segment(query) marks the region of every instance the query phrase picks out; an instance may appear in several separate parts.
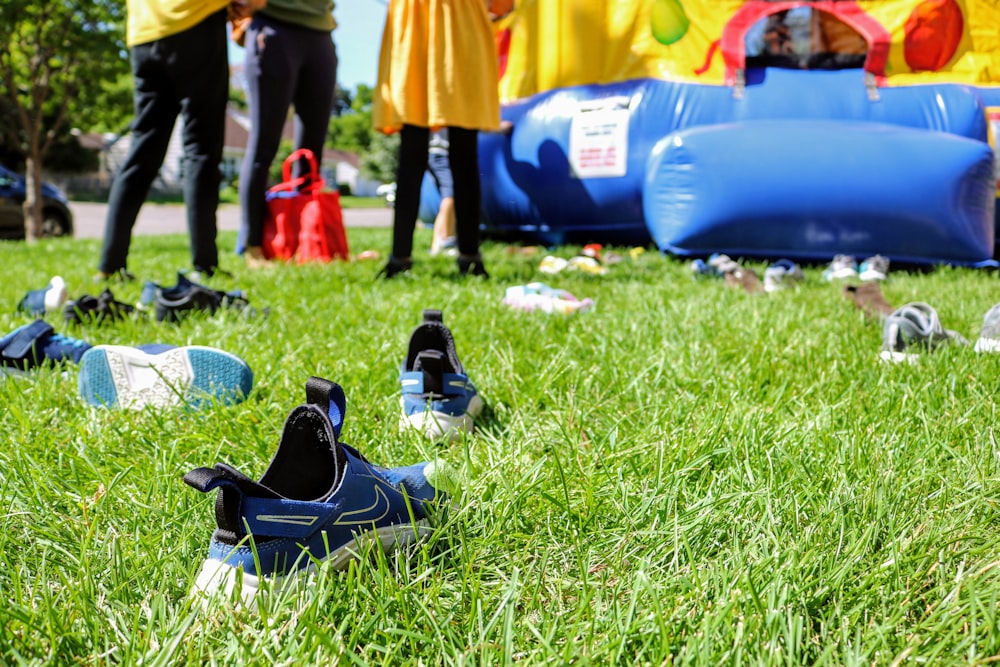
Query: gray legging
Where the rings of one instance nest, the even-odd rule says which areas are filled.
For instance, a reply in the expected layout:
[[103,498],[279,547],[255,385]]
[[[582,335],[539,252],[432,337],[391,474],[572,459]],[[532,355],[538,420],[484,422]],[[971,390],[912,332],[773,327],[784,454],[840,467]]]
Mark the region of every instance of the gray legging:
[[268,185],[268,174],[278,149],[290,105],[295,109],[295,148],[310,148],[320,162],[333,104],[336,79],[337,55],[330,33],[301,27],[272,19],[258,12],[246,34],[245,72],[251,123],[247,149],[240,173],[240,200],[242,215],[237,251],[241,252],[251,246],[261,246],[266,209],[265,196]]

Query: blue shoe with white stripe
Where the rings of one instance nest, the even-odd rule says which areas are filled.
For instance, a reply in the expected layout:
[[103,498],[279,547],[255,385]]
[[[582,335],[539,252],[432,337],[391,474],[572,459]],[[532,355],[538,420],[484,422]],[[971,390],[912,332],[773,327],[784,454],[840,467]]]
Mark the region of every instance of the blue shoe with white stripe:
[[414,541],[432,532],[437,503],[447,499],[446,493],[437,489],[448,476],[440,464],[426,463],[388,470],[371,464],[358,451],[339,440],[347,403],[342,388],[329,380],[313,377],[307,383],[307,403],[293,409],[286,421],[276,453],[260,481],[254,481],[226,463],[218,463],[212,468],[198,468],[185,475],[184,482],[203,493],[218,490],[215,511],[217,526],[209,545],[209,553],[194,583],[193,592],[210,594],[220,591],[247,599],[255,595],[265,579],[282,588],[301,574],[316,571],[322,563],[338,570],[363,553],[366,542],[388,551],[400,544]]
[[228,404],[242,402],[252,389],[253,374],[246,362],[233,354],[210,347],[155,345],[136,347],[101,345],[89,349],[82,357],[78,382],[81,394],[86,402],[98,407],[138,409],[151,406],[159,408],[185,404],[194,408],[200,408],[219,403]]
[[423,310],[423,323],[416,328],[410,338],[407,356],[403,364],[400,377],[401,387],[402,426],[415,428],[436,442],[456,439],[473,430],[475,418],[482,412],[483,403],[475,387],[466,374],[458,358],[452,334],[444,324],[441,310]]

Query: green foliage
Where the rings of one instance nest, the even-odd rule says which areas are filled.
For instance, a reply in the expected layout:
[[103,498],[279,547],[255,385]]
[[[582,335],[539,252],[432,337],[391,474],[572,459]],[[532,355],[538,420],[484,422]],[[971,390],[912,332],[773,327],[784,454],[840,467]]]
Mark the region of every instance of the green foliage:
[[361,173],[371,179],[383,182],[392,182],[396,180],[398,162],[399,134],[385,135],[378,133],[373,133],[368,152],[361,156]]
[[[58,331],[101,343],[131,345],[153,341],[214,346],[244,356],[256,375],[248,402],[196,413],[180,409],[121,412],[89,409],[78,399],[74,370],[46,369],[0,382],[0,499],[4,508],[0,577],[0,663],[24,665],[908,665],[991,664],[1000,653],[998,529],[1000,355],[978,355],[969,347],[940,348],[912,365],[879,363],[881,326],[868,320],[811,266],[802,288],[753,297],[718,280],[694,280],[686,264],[651,251],[610,266],[607,276],[538,273],[539,259],[490,241],[483,248],[492,281],[458,280],[452,260],[426,258],[431,230],[417,229],[414,275],[387,282],[373,280],[379,265],[361,261],[246,272],[231,253],[223,253],[236,277],[215,286],[243,288],[268,317],[205,316],[167,327],[149,319],[66,330],[58,313],[50,317]],[[290,408],[304,401],[303,383],[314,373],[340,382],[349,400],[343,438],[377,464],[401,465],[440,456],[466,481],[450,515],[430,541],[387,556],[371,551],[343,572],[322,571],[305,589],[261,597],[247,609],[220,600],[204,608],[187,596],[214,525],[213,499],[186,487],[180,477],[194,467],[226,461],[255,478],[265,471]],[[398,372],[410,333],[428,307],[442,308],[462,361],[489,407],[475,434],[457,443],[436,446],[398,428]],[[892,304],[923,300],[937,306],[945,326],[975,339],[984,312],[997,301],[995,273],[942,267],[930,273],[894,272],[882,289]],[[12,304],[59,272],[75,297],[94,288],[89,279],[100,241],[57,239],[32,247],[7,242],[0,250],[18,278],[0,283],[0,303]],[[141,280],[112,288],[122,301],[135,302],[146,278],[167,284],[188,260],[186,236],[137,236],[130,259]],[[597,301],[593,311],[566,318],[511,310],[500,303],[506,287],[539,279]],[[388,229],[348,228],[353,251],[389,247]],[[10,306],[0,311],[0,332],[26,322]],[[548,251],[568,259],[577,247]]]

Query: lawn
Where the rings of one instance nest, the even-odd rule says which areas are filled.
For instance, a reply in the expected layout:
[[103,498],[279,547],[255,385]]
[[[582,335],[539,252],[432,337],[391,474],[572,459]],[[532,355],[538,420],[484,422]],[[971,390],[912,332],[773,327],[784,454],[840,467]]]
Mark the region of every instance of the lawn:
[[[246,271],[230,253],[235,235],[220,237],[234,280],[216,279],[214,287],[241,287],[268,316],[193,317],[176,326],[143,321],[67,329],[58,314],[48,317],[58,331],[94,342],[131,345],[157,341],[215,346],[244,357],[255,373],[255,388],[245,403],[193,413],[185,410],[95,411],[79,400],[73,367],[0,381],[0,497],[4,510],[0,542],[0,663],[61,665],[604,664],[635,665],[839,665],[980,664],[995,661],[1000,651],[1000,510],[1000,446],[995,433],[1000,357],[954,346],[926,354],[915,365],[878,362],[882,332],[810,266],[800,289],[753,296],[714,279],[693,279],[686,262],[649,251],[611,266],[608,275],[540,274],[537,257],[509,253],[499,242],[483,246],[492,281],[458,280],[449,259],[423,259],[431,232],[420,229],[413,275],[387,282],[374,280],[380,263],[359,262]],[[304,401],[304,383],[313,374],[341,383],[349,402],[343,438],[376,463],[393,466],[441,457],[463,482],[455,508],[431,540],[387,556],[375,551],[342,572],[322,572],[305,591],[259,596],[249,608],[219,603],[204,609],[187,596],[214,526],[213,499],[181,483],[186,471],[225,460],[254,478],[264,473],[289,410]],[[489,407],[477,433],[452,445],[436,445],[398,430],[398,372],[410,333],[426,308],[441,308],[467,370]],[[945,326],[975,341],[985,312],[1000,299],[997,274],[958,267],[919,273],[892,272],[882,290],[892,304],[924,300],[937,308]],[[60,273],[75,297],[101,288],[89,281],[100,241],[64,240],[0,244],[9,277],[0,286],[4,332],[28,321],[12,311],[22,295]],[[596,301],[593,311],[566,317],[512,311],[500,303],[505,287],[538,279]],[[135,238],[129,267],[142,278],[170,284],[187,260],[186,236]],[[352,251],[388,249],[388,229],[349,229]],[[136,301],[140,284],[112,286],[119,300]]]

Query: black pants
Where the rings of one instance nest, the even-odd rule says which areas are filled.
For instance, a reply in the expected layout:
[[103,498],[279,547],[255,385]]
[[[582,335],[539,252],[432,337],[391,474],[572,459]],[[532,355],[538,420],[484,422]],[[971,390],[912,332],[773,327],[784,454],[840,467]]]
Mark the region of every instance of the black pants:
[[181,167],[193,268],[210,274],[218,265],[216,213],[219,199],[220,173],[228,92],[228,69],[226,12],[222,11],[208,17],[199,24],[186,31],[131,48],[131,64],[135,87],[134,96],[135,118],[132,125],[132,142],[126,159],[112,183],[101,259],[99,269],[107,274],[126,268],[132,232],[137,216],[164,161],[177,117],[182,116],[183,163]]
[[[480,230],[481,186],[478,159],[478,131],[449,126],[449,159],[454,185],[454,194],[458,248],[461,255],[473,256],[479,253]],[[404,124],[401,133],[394,218],[392,256],[398,259],[411,258],[414,231],[419,211],[421,182],[428,163],[429,128]]]
[[242,252],[247,247],[260,246],[262,241],[269,171],[279,147],[290,106],[295,106],[295,148],[305,148],[312,151],[320,164],[327,135],[334,97],[337,63],[336,50],[329,32],[313,30],[276,21],[261,14],[256,14],[247,32],[244,70],[246,77],[251,126],[246,153],[240,172],[240,200],[242,215],[237,251]]

